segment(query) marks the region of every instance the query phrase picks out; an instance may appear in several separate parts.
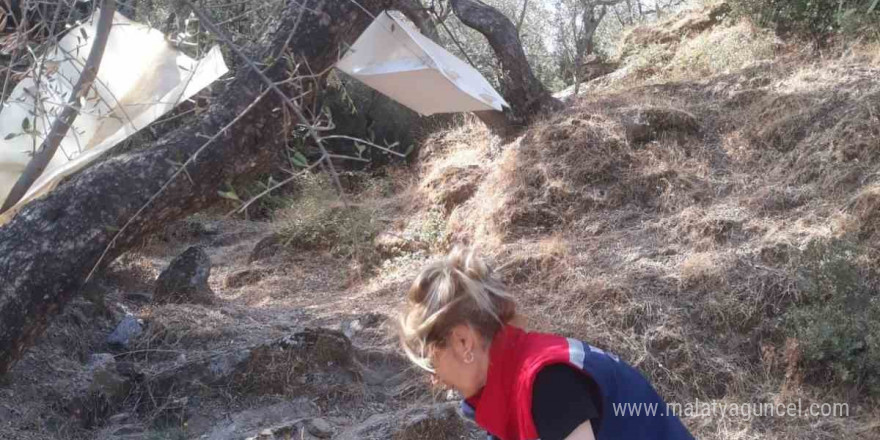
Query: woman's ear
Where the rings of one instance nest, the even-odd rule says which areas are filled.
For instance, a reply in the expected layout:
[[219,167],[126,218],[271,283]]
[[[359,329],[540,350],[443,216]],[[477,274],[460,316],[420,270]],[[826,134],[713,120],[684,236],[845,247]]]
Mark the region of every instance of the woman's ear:
[[450,342],[454,353],[461,359],[465,359],[468,355],[468,353],[472,353],[479,344],[479,335],[472,327],[466,324],[460,324],[455,326],[450,333]]

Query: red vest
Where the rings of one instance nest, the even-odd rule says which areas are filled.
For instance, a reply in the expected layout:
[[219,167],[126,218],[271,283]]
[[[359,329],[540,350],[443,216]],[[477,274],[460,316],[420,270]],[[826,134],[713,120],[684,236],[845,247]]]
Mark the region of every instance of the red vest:
[[[600,389],[602,404],[597,440],[616,439],[693,440],[677,416],[665,414],[666,404],[642,375],[635,369],[621,361],[614,355],[580,341],[550,334],[530,333],[509,325],[502,328],[493,340],[490,349],[490,361],[486,384],[478,394],[462,402],[463,413],[500,440],[535,440],[539,437],[532,418],[532,389],[535,377],[542,368],[554,364],[567,364],[591,377]],[[625,403],[643,403],[657,406],[659,413],[650,415],[615,414],[612,406]]]
[[490,362],[486,384],[479,394],[466,400],[468,404],[476,410],[475,422],[491,434],[504,440],[528,440],[537,439],[538,435],[531,416],[532,387],[534,378],[540,369],[546,365],[569,359],[569,352],[566,338],[554,335],[528,334],[516,327],[506,325],[493,339],[490,349]]

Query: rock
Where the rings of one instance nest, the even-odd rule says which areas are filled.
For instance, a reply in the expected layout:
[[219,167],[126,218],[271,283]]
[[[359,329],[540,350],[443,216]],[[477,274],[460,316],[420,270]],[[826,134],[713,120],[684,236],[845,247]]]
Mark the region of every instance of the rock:
[[257,283],[264,278],[270,273],[269,270],[261,268],[255,268],[253,269],[245,269],[234,272],[227,276],[224,282],[224,287],[229,288],[237,288]]
[[356,334],[363,330],[363,327],[358,319],[343,324],[342,329],[343,333],[349,338],[351,338]]
[[121,375],[130,379],[135,382],[142,382],[145,377],[145,375],[137,366],[134,362],[122,361],[116,361],[116,371]]
[[329,438],[333,435],[334,431],[332,426],[325,420],[321,418],[316,418],[309,421],[307,428],[308,432],[316,437],[324,439]]
[[209,382],[218,382],[233,375],[236,371],[250,359],[251,351],[247,349],[242,349],[231,352],[217,355],[211,358],[208,364],[208,370],[211,374],[207,375]]
[[106,417],[114,412],[128,395],[131,389],[131,382],[125,377],[117,372],[117,367],[114,355],[107,353],[98,353],[91,356],[81,378],[74,382],[67,391],[63,405],[72,416],[86,429],[101,424]]
[[282,237],[278,234],[274,234],[260,240],[254,247],[248,259],[249,263],[268,258],[273,256],[281,250],[283,249]]
[[623,110],[621,116],[626,133],[627,139],[634,144],[644,144],[659,139],[663,135],[674,135],[678,137],[699,135],[700,131],[699,123],[696,117],[689,113],[678,109],[663,107],[635,107]]
[[143,331],[142,322],[133,315],[127,314],[119,323],[112,333],[107,338],[107,343],[112,349],[121,350],[127,350],[131,342],[141,335]]
[[88,369],[91,376],[91,382],[89,386],[89,391],[100,395],[104,397],[108,400],[114,400],[120,397],[124,397],[129,388],[129,381],[124,377],[118,373],[115,359],[113,355],[108,353],[101,353],[92,355],[88,364]]
[[263,435],[270,434],[269,439],[309,439],[313,438],[310,434],[303,435],[302,427],[307,419],[317,416],[321,410],[308,398],[302,397],[273,404],[268,406],[252,407],[241,412],[231,414],[218,420],[215,417],[213,424],[203,431],[196,430],[190,423],[189,438],[197,438],[207,440],[247,439],[256,439]]
[[[305,392],[317,394],[345,385],[349,386],[359,380],[361,366],[355,362],[355,348],[343,334],[329,329],[317,328],[308,328],[293,332],[285,337],[249,346],[219,350],[209,356],[181,357],[174,364],[145,378],[152,392],[159,395],[173,391],[181,394],[194,395],[208,387],[225,387],[236,393],[261,395],[272,394],[301,395]],[[255,435],[260,431],[254,431],[248,435]]]
[[201,247],[195,246],[190,248],[174,259],[158,278],[154,292],[153,301],[160,304],[173,303],[211,304],[215,302],[215,297],[208,284],[211,270],[211,261],[206,252]]

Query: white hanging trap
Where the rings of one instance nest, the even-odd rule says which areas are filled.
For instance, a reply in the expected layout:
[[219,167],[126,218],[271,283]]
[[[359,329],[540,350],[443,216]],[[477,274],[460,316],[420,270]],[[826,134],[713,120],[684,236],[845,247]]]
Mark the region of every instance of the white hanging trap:
[[503,106],[509,106],[478,71],[426,37],[406,23],[402,22],[384,11],[370,25],[335,66],[339,69],[423,116],[442,113],[494,110],[501,111]]
[[[228,69],[218,47],[214,47],[198,60],[189,57],[169,44],[162,33],[145,25],[132,21],[117,13],[114,17],[104,54],[94,85],[82,98],[82,109],[46,169],[16,206],[0,217],[0,225],[9,220],[21,206],[55,187],[61,179],[81,169],[118,144],[155,121],[226,73]],[[32,151],[40,146],[69,96],[89,53],[97,31],[97,11],[91,19],[69,31],[42,59],[42,77],[39,82],[32,71],[16,85],[0,112],[0,204],[4,200],[30,160]]]

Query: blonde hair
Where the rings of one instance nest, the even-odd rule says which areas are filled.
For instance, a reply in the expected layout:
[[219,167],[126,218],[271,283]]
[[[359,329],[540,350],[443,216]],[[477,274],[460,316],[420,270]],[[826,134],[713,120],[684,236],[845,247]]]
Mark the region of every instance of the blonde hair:
[[446,337],[452,328],[460,324],[467,324],[476,330],[486,341],[490,341],[499,330],[516,316],[515,302],[486,262],[472,249],[456,247],[444,258],[430,264],[421,271],[412,284],[407,295],[407,306],[399,321],[399,332],[402,348],[411,361],[425,370],[433,372],[428,357],[428,351],[432,345],[443,346]]

